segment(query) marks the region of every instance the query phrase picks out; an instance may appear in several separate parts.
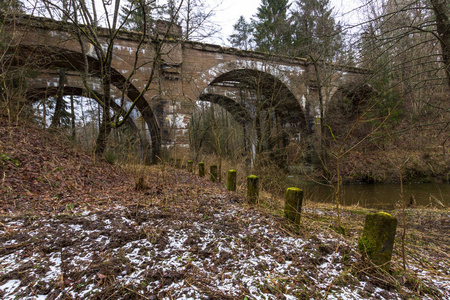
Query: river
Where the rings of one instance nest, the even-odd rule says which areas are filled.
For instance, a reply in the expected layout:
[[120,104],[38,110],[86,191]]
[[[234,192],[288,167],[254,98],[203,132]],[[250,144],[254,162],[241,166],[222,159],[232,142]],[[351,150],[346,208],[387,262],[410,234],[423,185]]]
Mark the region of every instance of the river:
[[[340,203],[347,206],[352,205],[358,205],[367,208],[392,209],[396,207],[400,207],[401,199],[400,184],[363,184],[359,185],[344,185],[342,188],[342,194]],[[408,183],[403,185],[404,193],[404,199],[408,205],[414,199],[414,205],[419,206],[438,207],[436,208],[450,207],[450,184],[442,183]],[[331,203],[333,200],[333,188],[313,183],[300,183],[296,177],[289,177],[289,184],[303,189],[305,194],[305,199],[316,202]]]

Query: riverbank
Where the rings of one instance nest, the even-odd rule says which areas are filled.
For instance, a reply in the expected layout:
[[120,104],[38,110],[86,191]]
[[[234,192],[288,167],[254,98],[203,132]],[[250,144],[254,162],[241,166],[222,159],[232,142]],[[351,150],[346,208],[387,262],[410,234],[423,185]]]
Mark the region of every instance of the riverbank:
[[[226,191],[221,183],[215,184],[190,173],[169,168],[154,167],[146,170],[145,184],[152,187],[142,192],[145,196],[141,199],[107,197],[107,191],[88,200],[65,203],[63,198],[58,209],[45,209],[40,205],[23,210],[19,208],[10,212],[2,206],[0,238],[1,259],[0,290],[4,299],[19,297],[45,297],[49,299],[73,298],[158,298],[167,299],[187,297],[202,299],[210,297],[225,299],[295,299],[299,298],[328,299],[367,299],[376,297],[387,299],[401,299],[413,296],[425,299],[442,299],[450,296],[449,252],[450,214],[447,210],[428,210],[416,209],[407,211],[407,271],[402,270],[400,244],[401,220],[399,211],[392,211],[400,220],[395,246],[391,273],[385,273],[363,260],[357,250],[357,240],[361,234],[365,213],[372,211],[356,207],[342,208],[341,221],[346,230],[344,235],[336,229],[336,212],[332,206],[309,202],[305,204],[301,226],[293,226],[274,211],[265,210],[265,202],[258,206],[247,206],[242,196]],[[270,201],[262,196],[261,202]]]
[[401,165],[402,169],[402,178],[404,182],[416,182],[427,183],[434,182],[439,183],[446,182],[450,182],[450,155],[435,151],[422,152],[422,151],[405,151],[399,155],[399,150],[393,151],[373,150],[365,153],[355,151],[348,160],[344,160],[341,167],[343,182],[347,184],[360,183],[400,183],[400,175],[398,167]]
[[[10,128],[0,126],[0,143],[2,170],[0,213],[0,297],[7,299],[34,297],[39,299],[118,298],[168,299],[176,298],[265,299],[342,299],[403,298],[441,299],[450,297],[449,224],[449,210],[407,209],[407,271],[403,270],[400,247],[401,217],[399,222],[391,273],[385,273],[363,260],[357,249],[357,240],[361,234],[365,213],[372,211],[356,207],[341,209],[341,227],[337,227],[337,213],[333,206],[306,201],[300,226],[295,226],[281,217],[283,201],[261,192],[259,205],[248,206],[242,194],[225,191],[223,183],[213,183],[194,174],[164,165],[145,167],[129,166],[125,168],[94,159],[47,134],[25,126]],[[137,191],[134,177],[143,176],[143,185]],[[398,218],[400,211],[392,211]]]

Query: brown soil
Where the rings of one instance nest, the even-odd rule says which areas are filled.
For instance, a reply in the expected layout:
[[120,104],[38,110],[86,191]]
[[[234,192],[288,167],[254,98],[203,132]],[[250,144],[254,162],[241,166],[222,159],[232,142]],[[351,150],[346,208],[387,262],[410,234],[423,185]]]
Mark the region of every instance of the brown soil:
[[[242,195],[225,191],[223,183],[212,183],[193,174],[164,165],[145,168],[144,189],[136,191],[134,179],[139,168],[134,166],[123,168],[98,160],[94,162],[90,156],[75,149],[69,144],[30,126],[11,127],[1,122],[0,133],[1,202],[0,207],[0,297],[11,299],[15,297],[41,297],[49,299],[174,299],[183,297],[197,299],[337,299],[393,299],[415,297],[434,299],[450,298],[450,226],[448,210],[407,210],[407,236],[408,270],[403,272],[400,245],[401,225],[398,229],[392,271],[385,273],[361,258],[355,247],[368,209],[346,208],[342,213],[342,222],[346,229],[345,235],[336,232],[336,211],[330,207],[307,203],[303,211],[302,224],[296,227],[272,211],[265,211],[258,206],[249,206]],[[394,214],[401,220],[398,210]]]

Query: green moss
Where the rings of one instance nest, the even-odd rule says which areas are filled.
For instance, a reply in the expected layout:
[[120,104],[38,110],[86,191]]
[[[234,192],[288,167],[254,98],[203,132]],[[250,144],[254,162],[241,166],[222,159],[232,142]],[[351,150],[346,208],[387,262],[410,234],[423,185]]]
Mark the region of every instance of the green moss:
[[193,172],[193,162],[192,160],[188,160],[187,163],[187,168],[188,172]]
[[348,209],[348,211],[356,214],[360,214],[364,215],[368,214],[367,210],[359,209]]
[[199,176],[204,177],[205,175],[205,166],[204,162],[199,162],[198,166],[199,168]]
[[385,270],[389,270],[390,266],[397,224],[397,219],[389,214],[384,212],[377,212],[376,214],[367,214],[362,236],[361,237],[358,242],[358,247],[362,254],[368,257],[371,261],[377,265],[382,266]]
[[253,204],[257,203],[259,195],[259,180],[258,176],[252,175],[251,175],[247,177],[247,200],[248,202]]
[[333,226],[332,228],[335,232],[344,236],[347,234],[347,228],[341,225],[339,226]]
[[0,154],[0,165],[7,165],[5,164],[9,161],[13,163],[16,167],[19,167],[20,165],[20,163],[18,159],[13,158],[13,157],[6,154],[7,153],[4,153]]
[[179,169],[180,167],[181,169],[181,159],[176,159],[176,163],[175,167]]
[[210,168],[210,179],[212,182],[216,182],[218,177],[217,170],[217,165],[211,165]]
[[228,171],[227,186],[227,190],[232,191],[236,191],[236,177],[237,173],[236,170],[233,169]]
[[297,224],[301,223],[300,222],[301,216],[301,212],[303,197],[303,190],[300,189],[295,187],[291,187],[286,190],[286,194],[284,214],[286,218],[292,221]]

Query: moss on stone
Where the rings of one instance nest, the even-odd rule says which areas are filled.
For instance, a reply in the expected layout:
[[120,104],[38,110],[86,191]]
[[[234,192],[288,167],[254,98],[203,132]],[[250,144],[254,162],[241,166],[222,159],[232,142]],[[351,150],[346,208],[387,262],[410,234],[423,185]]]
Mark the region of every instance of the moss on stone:
[[391,260],[394,242],[397,224],[397,219],[388,213],[382,212],[378,212],[374,214],[368,214],[366,217],[363,233],[358,242],[358,247],[362,254],[367,257],[375,264],[382,267],[386,270],[390,270],[390,260]]
[[188,172],[193,172],[193,162],[192,160],[188,160],[187,163],[187,168]]
[[254,204],[257,203],[259,195],[259,180],[258,176],[254,175],[251,175],[247,177],[247,199],[248,203]]
[[291,187],[286,190],[286,195],[284,213],[285,218],[286,218],[292,221],[297,224],[301,223],[300,222],[301,216],[301,212],[303,197],[303,190],[300,189],[295,187]]
[[217,170],[217,165],[211,165],[210,168],[210,179],[212,182],[216,182],[218,177]]
[[227,189],[230,191],[236,191],[236,181],[237,171],[233,169],[228,171],[227,184]]
[[205,175],[205,166],[204,162],[199,162],[198,166],[199,168],[199,176],[204,177]]

